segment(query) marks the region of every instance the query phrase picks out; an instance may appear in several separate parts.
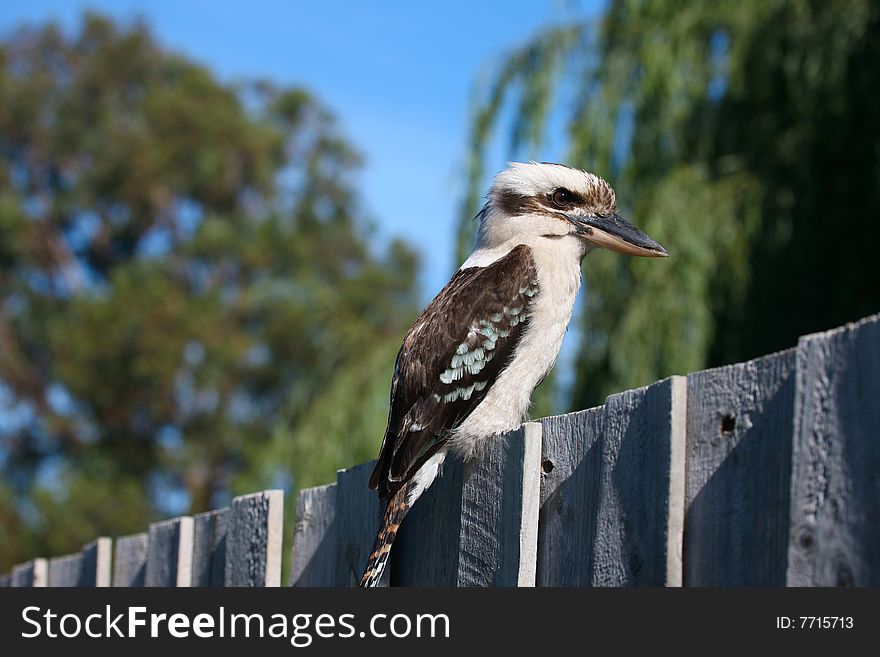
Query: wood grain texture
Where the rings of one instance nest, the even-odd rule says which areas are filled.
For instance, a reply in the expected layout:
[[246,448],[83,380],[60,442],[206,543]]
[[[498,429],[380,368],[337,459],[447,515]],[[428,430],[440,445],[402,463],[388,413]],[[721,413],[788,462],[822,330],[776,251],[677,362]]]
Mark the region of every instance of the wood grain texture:
[[48,561],[44,558],[37,558],[27,562],[14,566],[10,574],[10,585],[13,587],[46,587],[48,584]]
[[223,587],[225,582],[225,577],[227,542],[227,536],[230,519],[230,511],[229,507],[225,507],[217,512],[214,516],[214,522],[212,544],[212,552],[210,578],[210,586],[215,587]]
[[48,559],[48,586],[53,587],[74,587],[81,586],[81,574],[83,557],[81,553],[71,554]]
[[229,509],[226,508],[193,515],[193,551],[191,587],[222,587],[224,583],[226,552],[226,532]]
[[[357,586],[377,535],[384,509],[375,491],[368,490],[368,483],[375,461],[371,461],[345,470],[341,470],[337,473],[336,534],[336,560],[334,585],[344,587]],[[386,587],[391,570],[387,567],[382,581]]]
[[801,338],[797,351],[791,493],[791,533],[788,552],[787,585],[794,586],[880,586],[880,487],[877,482],[880,467],[880,314],[838,329]]
[[112,587],[143,587],[144,585],[147,556],[148,534],[145,532],[116,538],[114,545]]
[[605,404],[602,446],[603,466],[599,484],[599,501],[593,582],[597,586],[656,586],[681,584],[681,554],[684,500],[684,457],[686,410],[686,378],[672,377],[646,387],[609,396]]
[[283,534],[283,490],[267,490],[234,498],[231,506],[226,533],[226,558],[224,585],[228,587],[280,587],[281,573],[281,558]]
[[515,431],[492,440],[482,457],[465,465],[461,506],[461,526],[459,543],[458,586],[534,586],[537,554],[537,530],[540,499],[541,424],[529,423]]
[[193,519],[189,515],[160,522],[152,523],[149,528],[147,555],[144,579],[144,587],[190,587],[193,549]]
[[391,583],[395,586],[534,586],[537,550],[540,479],[541,429],[538,423],[529,423],[515,431],[491,441],[482,457],[466,465],[451,455],[447,456],[440,476],[414,506],[404,522],[392,552]]
[[85,545],[79,553],[56,557],[48,560],[48,585],[54,587],[109,587],[111,578],[112,538],[102,537]]
[[392,550],[389,567],[392,586],[407,587],[453,587],[458,585],[459,554],[461,523],[462,493],[465,465],[452,455],[447,455],[441,470],[441,474],[415,504],[403,522]]
[[793,349],[744,363],[693,373],[688,376],[686,524],[684,554],[685,584],[689,586],[784,586],[790,515],[789,495],[796,353]]
[[595,541],[600,478],[602,469],[601,439],[604,416],[604,406],[570,414],[542,419],[542,469],[538,543],[537,586],[591,586],[594,566],[593,548]]
[[335,582],[336,550],[336,483],[302,490],[297,497],[290,579],[290,586],[333,586]]
[[546,586],[675,586],[681,584],[681,553],[684,507],[684,462],[687,389],[685,377],[671,377],[647,387],[610,396],[603,407],[544,421],[543,484],[539,542],[538,584]]

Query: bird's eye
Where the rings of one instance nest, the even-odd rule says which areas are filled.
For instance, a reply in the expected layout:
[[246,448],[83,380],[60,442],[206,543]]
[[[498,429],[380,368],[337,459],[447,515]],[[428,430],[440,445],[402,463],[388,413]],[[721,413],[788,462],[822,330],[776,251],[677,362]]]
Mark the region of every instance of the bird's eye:
[[563,188],[561,188],[554,191],[552,195],[552,201],[557,207],[564,208],[569,206],[574,202],[574,198],[571,192]]

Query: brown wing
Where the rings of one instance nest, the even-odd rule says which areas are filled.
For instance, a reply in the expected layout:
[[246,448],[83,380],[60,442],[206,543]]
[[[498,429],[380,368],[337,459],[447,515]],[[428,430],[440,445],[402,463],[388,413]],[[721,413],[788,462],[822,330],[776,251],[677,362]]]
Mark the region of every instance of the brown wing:
[[399,352],[392,381],[388,424],[377,464],[371,476],[370,488],[378,488],[382,499],[389,498],[411,478],[418,470],[446,441],[450,431],[459,425],[483,399],[510,359],[528,322],[531,302],[538,291],[537,275],[530,248],[520,244],[508,254],[485,268],[475,267],[458,271],[413,324]]

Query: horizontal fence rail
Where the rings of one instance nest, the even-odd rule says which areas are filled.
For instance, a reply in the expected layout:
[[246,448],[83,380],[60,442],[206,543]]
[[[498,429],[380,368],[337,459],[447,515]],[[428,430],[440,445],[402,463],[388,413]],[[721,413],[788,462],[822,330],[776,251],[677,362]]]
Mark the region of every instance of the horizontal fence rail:
[[[449,458],[438,481],[423,495],[404,522],[382,584],[390,586],[880,586],[880,398],[880,314],[853,324],[800,339],[797,347],[747,362],[666,379],[646,387],[609,396],[603,406],[529,423],[488,443],[482,459],[468,464]],[[154,523],[142,534],[93,540],[78,553],[21,563],[0,578],[0,586],[279,586],[281,582],[283,492],[273,489],[235,498],[229,508]],[[366,489],[373,462],[338,471],[336,482],[298,492],[289,584],[293,586],[352,586],[358,583],[383,511],[375,493]]]

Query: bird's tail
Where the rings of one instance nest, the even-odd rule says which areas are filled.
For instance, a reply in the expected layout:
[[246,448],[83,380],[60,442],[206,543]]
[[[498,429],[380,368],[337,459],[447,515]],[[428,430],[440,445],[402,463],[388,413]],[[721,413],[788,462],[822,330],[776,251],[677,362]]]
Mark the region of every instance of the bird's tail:
[[360,587],[377,587],[388,561],[392,545],[401,523],[411,507],[411,502],[407,499],[414,482],[410,481],[396,492],[388,502],[373,550],[368,560],[360,582]]

